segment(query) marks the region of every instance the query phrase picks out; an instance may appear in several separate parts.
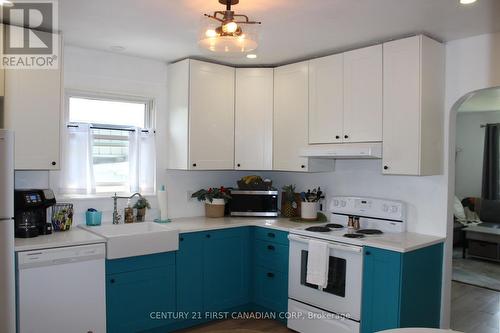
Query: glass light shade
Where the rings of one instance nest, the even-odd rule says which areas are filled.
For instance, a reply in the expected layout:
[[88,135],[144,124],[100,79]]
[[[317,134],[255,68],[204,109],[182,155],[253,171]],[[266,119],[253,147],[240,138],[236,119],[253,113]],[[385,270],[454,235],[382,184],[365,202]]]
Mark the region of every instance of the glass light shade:
[[256,25],[248,24],[238,24],[237,27],[241,28],[241,34],[238,36],[229,34],[227,35],[221,35],[222,29],[222,23],[208,18],[205,18],[202,22],[199,33],[198,44],[202,49],[212,53],[218,53],[230,56],[249,52],[254,50],[258,47],[257,30]]

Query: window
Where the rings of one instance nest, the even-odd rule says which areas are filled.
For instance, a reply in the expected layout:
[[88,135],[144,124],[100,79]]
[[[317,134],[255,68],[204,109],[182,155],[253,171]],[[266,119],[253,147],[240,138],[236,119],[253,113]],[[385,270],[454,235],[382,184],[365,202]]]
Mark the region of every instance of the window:
[[66,193],[82,194],[103,193],[127,193],[139,191],[143,193],[154,193],[155,173],[155,159],[154,132],[151,127],[152,100],[110,96],[76,94],[67,96],[67,123],[64,153],[63,177],[61,192]]

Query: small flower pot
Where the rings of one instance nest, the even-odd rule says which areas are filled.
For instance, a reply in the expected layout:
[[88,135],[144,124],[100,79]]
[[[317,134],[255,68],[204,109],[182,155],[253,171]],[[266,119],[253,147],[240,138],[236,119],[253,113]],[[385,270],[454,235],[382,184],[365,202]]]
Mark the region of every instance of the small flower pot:
[[301,202],[301,218],[304,220],[317,220],[318,204],[317,202]]
[[214,200],[210,203],[209,201],[205,201],[205,213],[206,217],[213,218],[220,218],[224,217],[225,209],[225,203],[224,199],[212,199]]
[[144,222],[146,213],[146,208],[139,208],[141,209],[137,209],[137,213],[136,218],[137,216],[137,222]]

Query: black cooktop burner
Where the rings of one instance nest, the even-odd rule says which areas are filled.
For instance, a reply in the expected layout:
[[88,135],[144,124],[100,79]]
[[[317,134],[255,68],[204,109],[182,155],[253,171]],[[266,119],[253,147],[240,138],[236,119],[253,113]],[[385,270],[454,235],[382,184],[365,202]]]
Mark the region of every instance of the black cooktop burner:
[[361,229],[357,231],[356,232],[356,233],[360,234],[371,235],[375,235],[382,234],[384,233],[380,230],[376,229]]
[[362,234],[353,233],[351,234],[344,234],[344,237],[349,238],[362,238],[366,237]]
[[345,227],[339,224],[329,223],[331,224],[327,224],[324,226],[332,229],[341,229]]
[[313,226],[305,229],[306,231],[319,232],[330,232],[331,230],[330,228],[323,226]]

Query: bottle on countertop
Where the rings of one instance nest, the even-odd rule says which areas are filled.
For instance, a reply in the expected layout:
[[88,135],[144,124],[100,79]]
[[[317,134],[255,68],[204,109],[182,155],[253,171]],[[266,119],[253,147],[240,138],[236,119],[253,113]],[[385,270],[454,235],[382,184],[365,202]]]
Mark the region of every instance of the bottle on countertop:
[[131,205],[131,203],[130,198],[127,203],[127,207],[124,210],[124,222],[127,223],[133,223],[134,221],[134,211]]

